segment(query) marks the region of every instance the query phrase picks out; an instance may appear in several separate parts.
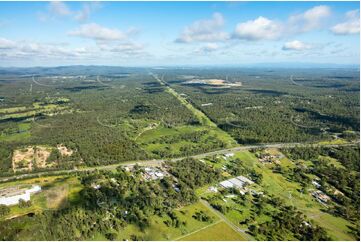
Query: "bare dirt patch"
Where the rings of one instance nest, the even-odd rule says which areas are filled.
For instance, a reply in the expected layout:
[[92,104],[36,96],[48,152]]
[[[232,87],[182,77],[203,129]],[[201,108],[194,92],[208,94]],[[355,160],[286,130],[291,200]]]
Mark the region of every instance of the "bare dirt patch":
[[14,150],[12,158],[12,168],[14,172],[21,171],[25,170],[30,171],[34,168],[34,164],[36,167],[43,168],[47,167],[48,164],[46,162],[51,153],[52,149],[53,148],[42,146],[30,146],[23,148]]
[[72,150],[67,148],[67,147],[62,144],[58,144],[60,145],[57,145],[57,148],[62,156],[70,156],[74,153],[73,152]]
[[191,84],[189,85],[199,84],[211,86],[216,87],[228,87],[226,88],[234,87],[238,87],[242,86],[242,82],[229,82],[225,80],[221,79],[191,79],[193,80],[188,80],[183,83],[186,84]]
[[37,146],[36,145],[34,154],[35,162],[37,167],[42,168],[46,167],[46,161],[50,155],[52,150],[53,149],[45,147]]
[[14,151],[12,159],[12,167],[14,172],[21,170],[30,170],[32,169],[32,165],[34,158],[34,148],[31,146],[25,148],[16,150]]
[[67,204],[68,198],[68,194],[69,190],[67,185],[64,185],[60,186],[54,187],[46,191],[45,196],[46,198],[47,208],[52,209],[58,209],[65,206]]

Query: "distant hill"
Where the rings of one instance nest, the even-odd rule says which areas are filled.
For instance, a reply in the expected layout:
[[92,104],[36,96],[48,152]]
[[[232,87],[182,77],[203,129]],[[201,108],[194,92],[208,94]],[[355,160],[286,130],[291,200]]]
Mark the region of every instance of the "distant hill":
[[129,67],[107,66],[91,66],[76,65],[72,66],[68,66],[48,67],[0,67],[0,74],[32,75],[82,75],[86,74],[87,75],[94,75],[113,74],[111,75],[120,74],[127,74],[136,72],[140,71],[144,71],[144,68]]

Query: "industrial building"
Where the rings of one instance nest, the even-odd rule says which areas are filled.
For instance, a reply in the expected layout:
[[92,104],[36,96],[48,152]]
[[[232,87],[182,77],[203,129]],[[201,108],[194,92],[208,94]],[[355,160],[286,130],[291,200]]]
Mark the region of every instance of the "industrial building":
[[6,188],[0,189],[0,204],[3,205],[8,205],[6,206],[18,204],[20,199],[21,199],[25,201],[29,201],[31,197],[31,194],[41,191],[41,187],[37,185],[34,185],[30,188],[20,188],[19,186]]
[[243,176],[237,176],[239,177],[229,179],[225,181],[220,182],[220,185],[225,188],[236,188],[241,189],[245,187],[254,183],[254,182]]

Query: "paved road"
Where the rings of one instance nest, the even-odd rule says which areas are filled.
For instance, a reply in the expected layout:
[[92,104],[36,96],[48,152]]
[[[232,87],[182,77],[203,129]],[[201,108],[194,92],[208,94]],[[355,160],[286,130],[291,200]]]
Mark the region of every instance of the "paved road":
[[[47,171],[35,173],[23,174],[6,177],[0,178],[0,182],[4,182],[16,179],[21,179],[41,176],[50,175],[54,175],[68,173],[72,173],[80,171],[105,170],[109,169],[113,169],[119,166],[133,166],[136,164],[143,166],[159,166],[166,160],[174,162],[183,159],[187,157],[181,157],[179,158],[159,159],[130,161],[122,162],[110,165],[99,166],[93,167],[87,167],[76,169],[67,170],[51,171]],[[334,144],[323,144],[301,143],[285,143],[263,144],[242,146],[238,146],[231,148],[219,150],[214,151],[201,154],[188,156],[196,159],[200,159],[209,156],[215,155],[219,155],[257,148],[283,148],[300,146],[305,145],[309,145],[326,147],[330,147],[349,146],[359,144],[359,140],[358,142],[341,144],[336,145]]]
[[298,83],[294,81],[293,76],[292,74],[290,77],[290,81],[295,85],[299,86],[303,86],[303,85]]

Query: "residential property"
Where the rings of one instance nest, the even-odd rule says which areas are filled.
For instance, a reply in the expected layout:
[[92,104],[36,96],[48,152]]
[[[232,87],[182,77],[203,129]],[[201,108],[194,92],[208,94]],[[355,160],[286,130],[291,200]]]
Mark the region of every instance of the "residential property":
[[212,192],[216,192],[214,193],[218,192],[218,189],[216,187],[212,186],[208,188],[208,191]]
[[234,156],[234,153],[227,153],[225,154],[224,155],[225,160],[226,159],[230,158]]
[[0,204],[10,206],[8,205],[13,205],[18,204],[20,199],[24,200],[25,201],[29,201],[31,198],[31,194],[33,194],[41,191],[41,187],[37,185],[34,185],[30,188],[20,188],[19,186],[6,188],[0,189]]
[[208,106],[212,106],[214,104],[212,103],[205,103],[200,105],[203,107]]
[[317,181],[313,180],[312,183],[316,188],[320,188],[321,186]]
[[146,167],[143,176],[146,180],[155,180],[165,178],[163,177],[167,174],[165,172],[157,168],[151,167]]
[[277,155],[265,154],[262,154],[258,155],[258,158],[259,162],[266,163],[272,163],[279,164],[281,163],[279,159],[280,157]]
[[319,190],[315,190],[317,191],[312,192],[312,196],[316,198],[316,200],[320,202],[321,203],[326,203],[332,199],[321,191]]

